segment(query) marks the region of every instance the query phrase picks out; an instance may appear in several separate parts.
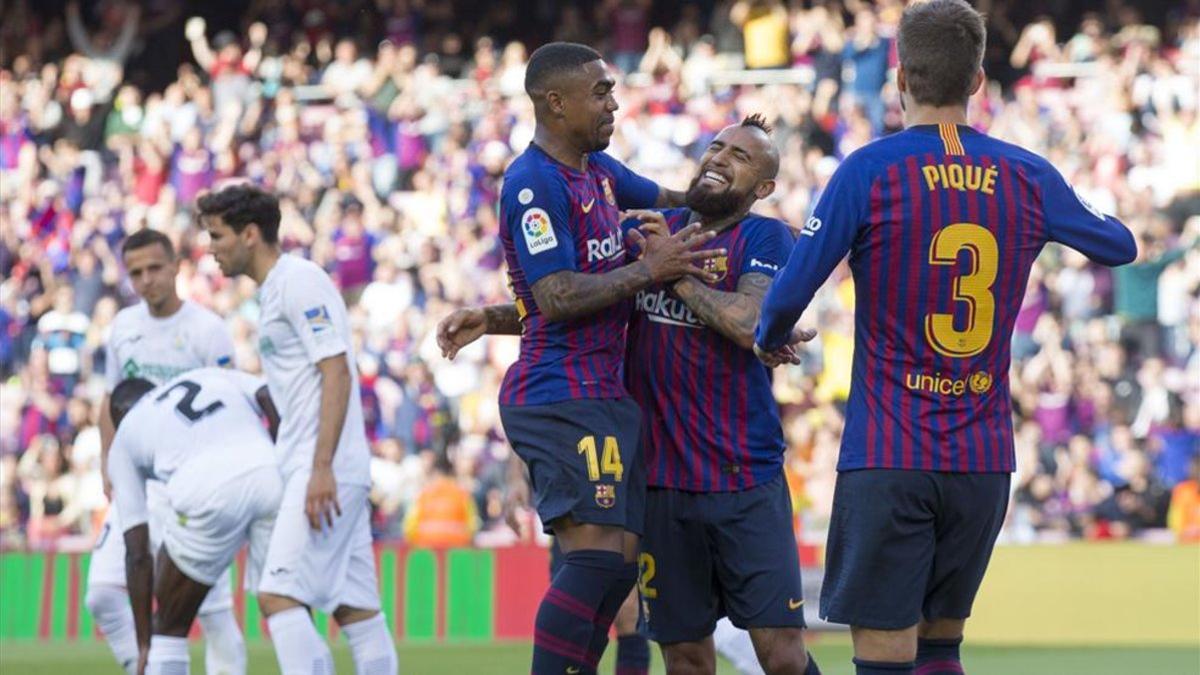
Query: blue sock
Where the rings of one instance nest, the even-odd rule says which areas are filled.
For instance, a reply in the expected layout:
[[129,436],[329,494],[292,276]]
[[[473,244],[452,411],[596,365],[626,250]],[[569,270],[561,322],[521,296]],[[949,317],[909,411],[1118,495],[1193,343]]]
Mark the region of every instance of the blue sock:
[[611,626],[617,614],[636,582],[638,573],[638,563],[623,563],[620,572],[614,577],[610,586],[598,609],[592,640],[589,646],[589,652],[596,655],[602,655],[608,643],[608,637]]
[[649,671],[650,657],[649,641],[639,633],[634,633],[629,635],[618,636],[616,675],[647,675]]
[[853,661],[856,667],[856,675],[913,675],[914,662],[886,662],[870,661],[854,658]]
[[915,675],[961,675],[965,672],[962,666],[960,655],[960,646],[962,642],[962,637],[955,639],[919,639],[917,653]]
[[565,672],[594,673],[601,653],[593,653],[591,648],[599,619],[600,609],[619,577],[625,564],[621,553],[595,550],[581,550],[565,554],[561,567],[555,576],[541,603],[536,617],[532,666],[533,675],[560,675]]
[[804,675],[821,675],[821,672],[811,652],[807,652],[807,666]]

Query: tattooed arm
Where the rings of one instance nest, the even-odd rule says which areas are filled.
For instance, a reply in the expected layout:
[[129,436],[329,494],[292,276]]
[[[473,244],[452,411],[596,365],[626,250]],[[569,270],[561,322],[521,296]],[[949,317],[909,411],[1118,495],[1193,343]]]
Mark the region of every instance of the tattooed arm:
[[613,271],[602,274],[591,274],[568,271],[562,271],[551,274],[538,281],[531,289],[538,308],[549,321],[566,321],[590,315],[632,296],[651,285],[655,280],[648,266],[640,260]]
[[701,321],[744,349],[751,350],[754,340],[754,333],[758,320],[763,298],[772,282],[771,277],[758,273],[748,273],[739,279],[736,291],[726,292],[713,289],[693,278],[683,277],[672,287],[675,293]]
[[[703,261],[726,254],[723,249],[695,250],[715,236],[714,232],[701,232],[699,223],[694,223],[673,234],[645,236],[635,228],[627,233],[633,244],[642,248],[643,254],[637,261],[603,274],[590,274],[564,270],[550,274],[538,280],[531,288],[538,309],[549,321],[566,321],[593,314],[656,283],[674,280],[689,274],[713,280],[713,274],[702,269]],[[635,210],[627,212],[628,216],[663,227],[663,215],[657,212]]]

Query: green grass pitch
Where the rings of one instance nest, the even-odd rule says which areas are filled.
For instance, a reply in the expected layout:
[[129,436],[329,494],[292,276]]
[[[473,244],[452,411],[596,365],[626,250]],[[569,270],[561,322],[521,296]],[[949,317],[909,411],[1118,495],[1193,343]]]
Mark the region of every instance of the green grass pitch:
[[[1023,647],[968,647],[964,651],[965,668],[972,675],[1125,675],[1133,673],[1149,675],[1200,675],[1200,648],[1128,647],[1087,647],[1065,648]],[[399,648],[401,671],[404,675],[451,674],[491,675],[528,673],[530,645],[518,644],[485,644],[403,645]],[[17,675],[120,674],[106,647],[100,644],[47,644],[4,642],[0,644],[0,673]],[[816,636],[811,650],[826,675],[852,675],[848,638]],[[249,649],[249,674],[273,674],[278,672],[273,652],[268,644],[254,644]],[[353,673],[353,665],[345,644],[338,644],[334,651],[338,673]],[[201,647],[195,646],[192,653],[192,673],[203,673]],[[600,670],[601,674],[613,672],[613,651],[610,647]],[[660,655],[655,651],[653,673],[663,673]],[[729,664],[721,663],[717,671],[722,675],[735,675]]]

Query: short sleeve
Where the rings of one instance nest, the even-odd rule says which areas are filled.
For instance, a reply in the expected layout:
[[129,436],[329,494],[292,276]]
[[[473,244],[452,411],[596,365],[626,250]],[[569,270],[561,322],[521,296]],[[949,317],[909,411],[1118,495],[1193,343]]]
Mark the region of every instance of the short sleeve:
[[300,272],[287,279],[282,298],[284,315],[300,340],[310,363],[315,364],[329,357],[349,352],[349,336],[343,334],[342,327],[346,325],[344,303],[330,279],[319,268],[306,266]]
[[614,176],[615,184],[613,188],[618,208],[623,209],[648,209],[656,206],[660,190],[659,184],[636,173],[619,161],[607,154],[598,152],[590,155],[591,161],[598,161]]
[[211,314],[208,317],[206,334],[200,344],[206,352],[203,356],[204,365],[223,368],[232,368],[234,364],[234,354],[235,348],[229,331],[222,320],[218,316]]
[[740,275],[755,273],[761,274],[774,278],[776,274],[786,263],[796,240],[787,225],[780,220],[763,218],[759,221],[756,230],[749,241],[741,262]]
[[148,509],[145,485],[146,474],[135,460],[132,434],[135,433],[130,425],[123,425],[117,429],[108,457],[108,473],[113,486],[112,490],[124,532],[148,521]]
[[577,269],[574,237],[570,225],[570,202],[563,180],[552,167],[539,167],[532,165],[525,170],[511,174],[506,179],[501,193],[503,225],[508,231],[522,272],[530,287],[546,276],[560,271]]

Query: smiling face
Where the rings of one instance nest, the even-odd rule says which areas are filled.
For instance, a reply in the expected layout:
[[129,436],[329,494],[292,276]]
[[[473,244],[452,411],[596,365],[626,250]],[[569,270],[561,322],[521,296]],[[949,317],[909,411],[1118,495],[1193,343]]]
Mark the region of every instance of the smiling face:
[[608,72],[603,60],[596,60],[585,64],[575,72],[563,77],[558,97],[562,117],[568,132],[589,152],[600,151],[608,146],[614,130],[615,119],[614,114],[619,107],[613,95],[615,80]]
[[778,167],[778,155],[768,136],[760,129],[754,126],[736,125],[723,129],[711,143],[701,159],[697,174],[691,182],[686,194],[686,203],[689,208],[711,220],[731,215],[750,206],[755,201],[769,195],[774,189],[774,177]]

